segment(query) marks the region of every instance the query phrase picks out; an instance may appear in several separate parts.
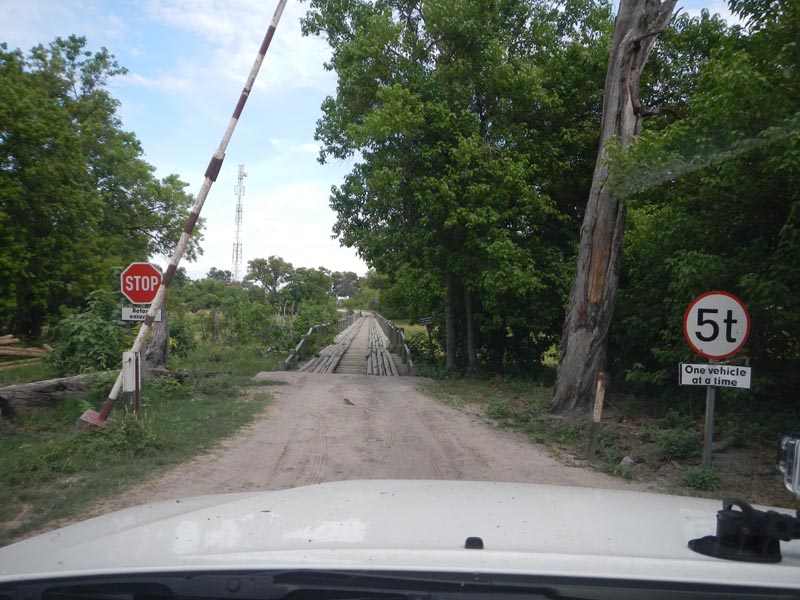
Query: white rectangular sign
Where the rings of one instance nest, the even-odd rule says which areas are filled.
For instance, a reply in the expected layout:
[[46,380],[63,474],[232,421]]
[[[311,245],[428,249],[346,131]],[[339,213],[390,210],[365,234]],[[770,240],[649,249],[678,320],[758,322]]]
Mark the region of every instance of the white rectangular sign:
[[[149,311],[149,307],[123,307],[121,319],[124,321],[144,321]],[[155,317],[154,321],[159,322],[162,320],[162,312],[160,308]]]
[[716,364],[690,364],[680,363],[680,385],[695,385],[751,389],[751,367],[722,365]]

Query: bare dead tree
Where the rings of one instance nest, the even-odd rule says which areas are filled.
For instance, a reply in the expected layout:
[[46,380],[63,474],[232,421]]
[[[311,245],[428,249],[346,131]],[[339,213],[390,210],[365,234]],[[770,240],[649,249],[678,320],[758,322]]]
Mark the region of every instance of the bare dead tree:
[[601,128],[600,147],[581,231],[578,261],[563,329],[559,364],[550,411],[564,412],[588,406],[592,400],[598,374],[605,366],[608,333],[613,314],[618,283],[619,264],[626,217],[625,205],[611,192],[608,162],[608,150],[610,143],[625,148],[640,131],[645,112],[639,101],[639,85],[640,75],[659,35],[670,22],[677,0],[621,0],[616,20],[605,85]]

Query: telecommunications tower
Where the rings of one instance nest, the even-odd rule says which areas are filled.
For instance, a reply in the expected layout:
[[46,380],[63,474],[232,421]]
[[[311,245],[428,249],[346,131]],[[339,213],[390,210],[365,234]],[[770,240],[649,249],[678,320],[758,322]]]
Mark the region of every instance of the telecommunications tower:
[[237,199],[235,218],[235,234],[232,257],[233,269],[233,282],[241,282],[242,249],[241,237],[242,215],[242,199],[244,195],[245,189],[243,182],[247,174],[244,170],[244,164],[238,165],[238,182],[234,189]]

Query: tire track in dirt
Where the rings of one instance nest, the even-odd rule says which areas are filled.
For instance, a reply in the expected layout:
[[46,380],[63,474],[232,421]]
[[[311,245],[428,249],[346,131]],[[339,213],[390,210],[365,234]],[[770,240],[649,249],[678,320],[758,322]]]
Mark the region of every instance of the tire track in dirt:
[[550,458],[545,450],[518,433],[492,427],[478,418],[425,397],[415,388],[423,379],[410,377],[380,378],[363,375],[323,375],[295,372],[261,373],[258,378],[286,383],[270,388],[276,400],[257,420],[201,457],[174,468],[159,477],[98,505],[93,514],[151,501],[214,493],[279,489],[346,479],[440,479],[524,482],[631,489],[644,487],[589,470],[569,467]]

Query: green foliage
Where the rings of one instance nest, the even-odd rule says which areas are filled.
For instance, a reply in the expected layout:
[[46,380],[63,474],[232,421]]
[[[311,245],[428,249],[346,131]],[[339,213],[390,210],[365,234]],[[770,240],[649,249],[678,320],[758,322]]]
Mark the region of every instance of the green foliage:
[[[324,324],[333,324],[337,322],[339,318],[339,314],[331,302],[326,305],[310,305],[306,304],[302,305],[299,313],[292,326],[292,330],[298,339],[307,333],[312,326]],[[320,342],[320,347],[327,345],[332,339],[336,330],[335,327],[329,327],[328,337]],[[309,339],[309,348],[316,348],[316,338]]]
[[433,365],[441,358],[441,348],[437,346],[435,342],[431,343],[427,334],[417,333],[406,338],[406,342],[417,364],[424,362]]
[[[186,185],[173,175],[158,180],[154,168],[142,160],[142,149],[134,134],[122,131],[117,102],[106,89],[109,80],[126,72],[105,48],[95,53],[86,50],[86,38],[72,36],[34,47],[27,56],[0,43],[0,180],[0,328],[35,338],[41,334],[42,328],[61,306],[78,307],[91,290],[107,287],[118,269],[133,260],[145,260],[152,254],[169,253],[179,238],[191,196],[184,191]],[[197,239],[191,241],[187,257],[196,256]]]
[[0,471],[0,480],[11,486],[49,482],[65,475],[78,472],[86,462],[102,462],[106,457],[114,455],[125,457],[140,456],[158,451],[158,443],[153,433],[131,414],[94,434],[61,436],[44,445],[30,446],[30,452],[12,452]]
[[228,343],[242,345],[255,344],[267,347],[277,346],[282,347],[283,339],[286,335],[281,325],[275,321],[275,314],[272,306],[262,303],[249,301],[245,298],[240,296],[224,305],[223,312],[224,317],[222,321]]
[[277,292],[280,287],[283,286],[294,271],[292,264],[284,260],[280,257],[272,255],[267,259],[258,258],[248,261],[248,269],[244,280],[251,281],[258,281],[266,289],[269,294],[273,294]]
[[721,484],[721,475],[716,470],[708,470],[702,467],[691,467],[684,472],[681,479],[682,484],[693,489],[710,491],[718,489]]
[[191,374],[182,382],[166,377],[147,381],[143,391],[143,418],[124,413],[123,403],[119,402],[111,415],[112,425],[94,435],[73,433],[77,418],[88,408],[98,409],[116,377],[98,379],[95,389],[84,398],[70,398],[52,408],[22,414],[12,423],[5,425],[0,441],[0,521],[14,524],[0,530],[0,545],[7,543],[15,536],[43,527],[55,519],[79,515],[100,499],[114,495],[207,449],[251,420],[268,402],[268,395],[244,393],[244,387],[254,385],[250,380],[258,371],[274,369],[279,362],[252,348],[227,348],[222,350],[201,343],[193,353],[178,359],[180,369]]
[[45,360],[62,375],[109,369],[119,365],[123,351],[128,347],[131,340],[129,329],[120,319],[120,305],[117,294],[103,291],[95,291],[90,294],[83,311],[65,315],[54,329],[54,352],[46,356]]
[[328,305],[333,301],[331,272],[323,268],[314,269],[304,268],[296,268],[287,277],[284,293],[291,298],[296,308],[303,305],[320,306]]
[[145,385],[147,396],[162,399],[167,399],[180,397],[186,393],[183,383],[176,378],[166,376],[155,378],[147,381]]
[[[722,449],[731,447],[736,448],[743,448],[748,446],[759,439],[764,433],[764,425],[750,421],[748,422],[728,422],[723,424],[722,429],[723,434],[721,443],[719,447],[714,449]],[[795,431],[790,428],[785,431]],[[778,429],[779,434],[783,429]],[[783,427],[787,426],[783,423]]]
[[0,371],[0,387],[21,383],[25,383],[44,380],[54,378],[58,376],[58,371],[53,368],[49,361],[40,361],[34,364],[18,366],[12,369]]
[[358,295],[361,291],[360,284],[360,279],[356,273],[348,271],[342,272],[333,272],[331,276],[333,282],[332,291],[333,295],[337,297],[344,297],[351,298]]
[[608,4],[581,1],[562,3],[555,11],[536,1],[512,0],[495,5],[475,0],[466,0],[453,5],[437,2],[410,7],[401,2],[377,3],[361,1],[312,0],[303,25],[305,34],[325,36],[333,53],[328,67],[338,75],[337,97],[325,100],[315,136],[322,142],[321,161],[359,156],[359,160],[330,197],[338,216],[333,230],[343,244],[354,248],[388,280],[380,295],[380,311],[391,318],[443,317],[446,294],[458,300],[451,306],[454,321],[438,329],[439,336],[456,335],[456,355],[448,356],[447,364],[476,366],[465,342],[470,319],[475,323],[476,349],[486,363],[499,370],[526,371],[537,366],[543,353],[556,342],[571,273],[569,262],[597,148],[597,123],[611,22]]
[[230,270],[222,270],[212,267],[208,272],[205,279],[216,281],[222,284],[230,284],[234,276]]
[[684,414],[674,408],[670,408],[665,411],[663,416],[654,421],[654,425],[660,429],[688,428],[694,426],[694,420],[691,416]]
[[691,429],[680,428],[662,431],[658,433],[655,441],[658,450],[663,460],[696,458],[700,454],[701,446],[700,438],[697,432]]
[[[743,402],[746,392],[734,392],[741,400],[731,399],[742,412],[753,413],[760,407],[796,404],[793,392],[800,383],[800,295],[800,278],[799,189],[800,177],[800,61],[796,52],[797,12],[751,0],[730,3],[748,25],[727,29],[707,13],[693,20],[683,16],[661,42],[667,80],[677,90],[672,99],[681,106],[678,116],[647,123],[641,136],[612,162],[617,192],[628,199],[628,217],[619,292],[609,351],[614,370],[624,371],[631,384],[654,391],[675,384],[675,364],[697,360],[682,337],[682,316],[691,299],[715,288],[737,294],[749,308],[752,330],[742,354],[748,356],[757,376],[748,402]],[[679,56],[695,56],[694,62],[681,67]],[[660,84],[652,83],[651,93],[657,97]]]
[[382,310],[380,298],[380,292],[381,291],[369,288],[359,289],[359,292],[353,297],[345,301],[343,305],[352,310],[366,310],[374,312],[379,312]]
[[179,317],[170,319],[169,324],[169,349],[171,354],[182,357],[189,355],[196,347],[195,337],[187,317]]
[[511,412],[505,402],[501,400],[494,400],[487,406],[486,413],[489,418],[499,420],[503,420],[508,418],[511,416]]

